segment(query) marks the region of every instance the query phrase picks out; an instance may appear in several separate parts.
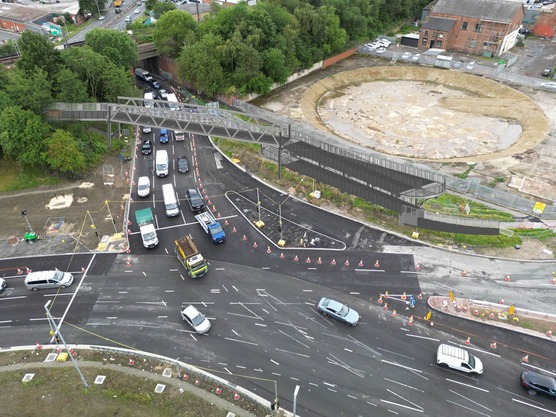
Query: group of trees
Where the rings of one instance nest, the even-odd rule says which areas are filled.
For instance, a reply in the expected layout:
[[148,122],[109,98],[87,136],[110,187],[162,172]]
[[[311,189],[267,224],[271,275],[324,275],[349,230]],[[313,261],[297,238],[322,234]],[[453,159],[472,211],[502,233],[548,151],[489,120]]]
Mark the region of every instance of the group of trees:
[[4,158],[11,159],[25,166],[43,167],[71,178],[82,174],[93,165],[97,163],[107,150],[105,137],[89,133],[81,123],[54,124],[47,121],[44,116],[45,109],[53,102],[115,102],[118,96],[137,96],[130,68],[136,64],[138,57],[137,47],[126,34],[99,28],[86,34],[85,47],[58,51],[46,37],[30,31],[24,31],[18,43],[21,56],[14,69],[0,72],[0,149]]
[[[343,51],[355,42],[372,37],[398,22],[405,21],[416,16],[429,0],[268,0],[259,2],[253,6],[241,3],[233,7],[223,7],[213,2],[211,14],[199,23],[187,12],[180,10],[169,10],[161,15],[153,30],[153,40],[160,52],[178,60],[178,76],[195,84],[198,90],[210,95],[218,93],[241,94],[252,92],[267,93],[274,82],[282,83],[294,72],[309,67],[325,58]],[[151,7],[156,8],[157,0],[149,0]]]

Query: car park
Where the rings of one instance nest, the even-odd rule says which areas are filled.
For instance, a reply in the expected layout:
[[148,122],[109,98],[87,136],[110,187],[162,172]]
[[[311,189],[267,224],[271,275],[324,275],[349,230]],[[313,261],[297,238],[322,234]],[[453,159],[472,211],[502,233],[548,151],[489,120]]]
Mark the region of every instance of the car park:
[[411,56],[411,53],[410,52],[406,52],[404,53],[403,54],[401,58],[404,60],[408,60]]
[[195,306],[189,305],[183,309],[180,313],[182,320],[183,320],[194,329],[196,333],[201,334],[206,334],[210,330],[211,326],[210,322]]
[[325,315],[345,323],[351,326],[355,326],[358,322],[360,317],[358,313],[354,310],[343,304],[337,301],[324,297],[322,297],[317,306],[318,311]]
[[25,279],[25,284],[27,288],[36,291],[40,289],[61,288],[66,288],[72,284],[74,278],[72,274],[70,273],[58,270],[49,270],[47,271],[42,271],[30,272]]
[[177,157],[177,160],[178,172],[183,173],[187,173],[189,170],[189,165],[186,156],[185,156],[182,155]]
[[152,153],[153,145],[151,140],[147,139],[145,139],[142,144],[141,151],[143,155],[149,155]]
[[186,198],[192,212],[199,212],[203,210],[204,206],[204,204],[200,194],[197,189],[193,188],[189,188],[186,192]]
[[163,99],[167,99],[167,91],[164,89],[160,89],[158,92],[162,100]]
[[537,372],[531,371],[523,371],[520,379],[522,387],[531,395],[543,394],[556,399],[556,378],[549,376],[544,375]]

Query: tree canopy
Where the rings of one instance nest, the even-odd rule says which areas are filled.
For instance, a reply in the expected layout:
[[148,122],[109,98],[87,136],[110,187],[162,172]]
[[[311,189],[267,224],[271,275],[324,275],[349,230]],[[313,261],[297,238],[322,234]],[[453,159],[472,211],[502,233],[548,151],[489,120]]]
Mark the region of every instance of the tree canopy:
[[87,33],[85,37],[85,44],[97,53],[103,55],[115,64],[124,68],[128,68],[136,65],[138,58],[138,51],[137,46],[129,36],[125,33],[110,29],[96,28]]

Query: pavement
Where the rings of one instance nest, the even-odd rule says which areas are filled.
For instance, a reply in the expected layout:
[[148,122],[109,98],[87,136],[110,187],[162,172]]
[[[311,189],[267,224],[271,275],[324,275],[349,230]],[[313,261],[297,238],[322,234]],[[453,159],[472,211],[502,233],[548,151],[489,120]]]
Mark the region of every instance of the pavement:
[[[556,330],[556,315],[514,307],[512,312],[512,306],[504,304],[497,304],[484,301],[465,298],[460,298],[445,296],[432,296],[427,299],[428,306],[439,312],[464,319],[482,323],[486,325],[494,326],[551,341],[556,343],[556,338],[552,336],[552,329]],[[544,327],[547,331],[543,332]],[[528,329],[526,326],[532,326]]]

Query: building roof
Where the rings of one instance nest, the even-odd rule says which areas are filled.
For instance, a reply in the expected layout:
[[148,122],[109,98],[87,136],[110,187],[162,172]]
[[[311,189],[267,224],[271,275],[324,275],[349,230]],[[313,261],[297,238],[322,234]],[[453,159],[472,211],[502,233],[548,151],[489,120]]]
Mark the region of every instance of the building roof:
[[430,17],[425,20],[427,21],[422,22],[422,28],[436,30],[445,32],[449,32],[453,27],[456,21],[455,19],[444,18],[438,17]]
[[0,19],[7,20],[12,20],[20,22],[29,22],[39,18],[46,15],[51,12],[48,10],[44,10],[36,8],[24,7],[24,6],[12,3],[0,3]]
[[520,8],[523,8],[522,3],[518,2],[502,0],[439,0],[432,8],[432,13],[439,13],[449,15],[461,16],[486,19],[501,22],[510,22]]

